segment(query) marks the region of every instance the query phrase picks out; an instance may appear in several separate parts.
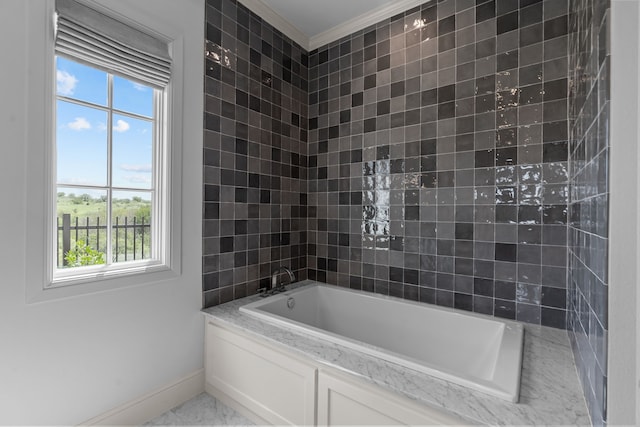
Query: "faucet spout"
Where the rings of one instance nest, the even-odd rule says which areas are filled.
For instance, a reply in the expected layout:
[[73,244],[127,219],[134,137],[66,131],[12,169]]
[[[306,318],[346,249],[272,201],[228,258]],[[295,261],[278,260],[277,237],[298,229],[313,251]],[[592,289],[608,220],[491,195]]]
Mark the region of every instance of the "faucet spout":
[[282,290],[285,284],[284,282],[279,282],[279,278],[283,272],[287,274],[289,279],[288,283],[292,283],[296,281],[295,275],[289,268],[285,266],[281,266],[275,270],[272,274],[271,281],[271,290]]

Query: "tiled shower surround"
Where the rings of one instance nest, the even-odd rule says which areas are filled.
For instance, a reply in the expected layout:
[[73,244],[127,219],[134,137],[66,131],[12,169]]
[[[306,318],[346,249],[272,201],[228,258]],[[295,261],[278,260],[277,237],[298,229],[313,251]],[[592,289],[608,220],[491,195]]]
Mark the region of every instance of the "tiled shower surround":
[[203,304],[207,307],[256,293],[258,288],[266,286],[274,268],[281,265],[291,266],[299,279],[306,279],[307,153],[307,52],[234,0],[206,0],[206,14],[205,109],[203,239]]
[[571,11],[569,48],[570,90],[569,108],[570,126],[570,185],[571,193],[569,211],[569,314],[568,325],[577,367],[592,420],[594,425],[606,424],[607,377],[608,283],[608,205],[609,103],[610,99],[609,82],[610,53],[608,48],[610,5],[610,0],[570,0]]
[[309,277],[330,283],[527,322],[565,328],[566,311],[568,167],[567,126],[567,57],[568,1],[504,0],[500,1],[446,0],[429,2],[309,53],[309,178],[308,259]]
[[203,287],[205,307],[257,292],[277,265],[291,265],[300,279],[307,277],[334,284],[554,327],[566,328],[568,161],[567,59],[568,1],[558,0],[433,0],[308,53],[234,0],[208,0],[205,138],[204,268]]

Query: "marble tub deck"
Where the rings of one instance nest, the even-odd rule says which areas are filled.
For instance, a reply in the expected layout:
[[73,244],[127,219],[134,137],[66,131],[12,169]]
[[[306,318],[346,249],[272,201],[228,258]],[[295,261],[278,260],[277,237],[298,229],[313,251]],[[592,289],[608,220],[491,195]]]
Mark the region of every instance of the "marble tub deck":
[[[241,306],[260,299],[255,295],[203,310],[206,317],[284,347],[293,352],[309,358],[319,364],[342,370],[377,385],[427,405],[454,413],[472,423],[495,425],[591,425],[579,383],[567,331],[525,324],[524,350],[519,403],[512,403],[372,357],[346,347],[261,321],[239,311]],[[313,282],[305,281],[294,287],[302,286]]]

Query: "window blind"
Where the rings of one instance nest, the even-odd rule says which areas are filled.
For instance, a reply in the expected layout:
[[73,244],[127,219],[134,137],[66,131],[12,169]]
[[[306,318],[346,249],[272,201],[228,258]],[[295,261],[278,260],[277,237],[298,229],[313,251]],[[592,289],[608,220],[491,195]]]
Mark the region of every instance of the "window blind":
[[171,68],[171,59],[167,43],[74,0],[56,0],[57,23],[55,43],[56,52],[111,73],[121,75],[158,88],[164,88],[170,80]]

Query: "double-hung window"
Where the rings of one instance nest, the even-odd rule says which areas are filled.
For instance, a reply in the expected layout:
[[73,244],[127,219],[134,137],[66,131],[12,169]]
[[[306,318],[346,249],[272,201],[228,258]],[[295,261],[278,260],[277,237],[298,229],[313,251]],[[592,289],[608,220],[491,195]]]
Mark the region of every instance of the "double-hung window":
[[166,266],[169,234],[168,172],[169,164],[167,133],[167,87],[171,79],[171,60],[167,43],[143,31],[74,0],[56,0],[55,74],[56,82],[54,149],[52,197],[54,218],[52,222],[52,262],[50,286],[58,286],[105,277],[148,271]]

